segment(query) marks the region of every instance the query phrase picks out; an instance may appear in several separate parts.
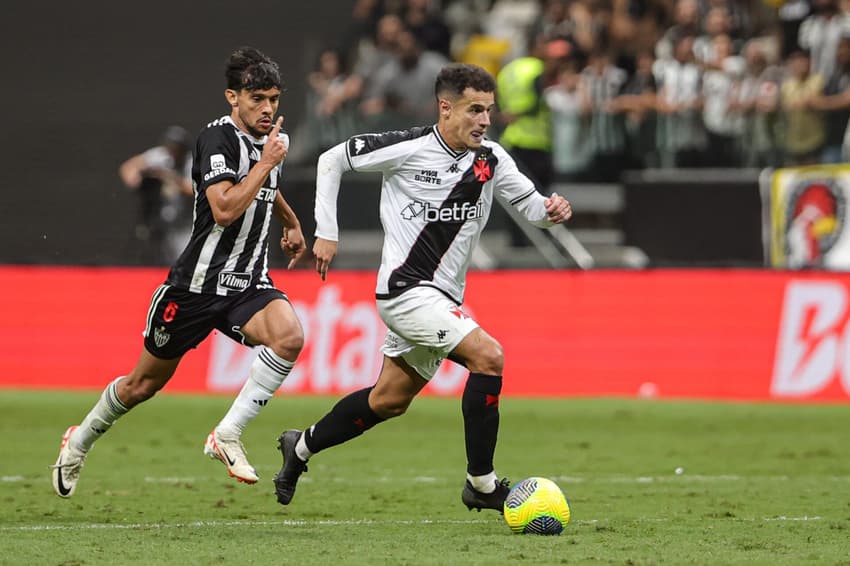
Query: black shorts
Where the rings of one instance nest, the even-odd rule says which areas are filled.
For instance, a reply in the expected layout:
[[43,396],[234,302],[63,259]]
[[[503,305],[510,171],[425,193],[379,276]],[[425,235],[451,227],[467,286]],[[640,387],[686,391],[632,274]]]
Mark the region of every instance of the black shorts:
[[169,285],[161,285],[154,292],[147,315],[144,336],[144,344],[147,351],[161,359],[175,359],[194,348],[215,329],[242,344],[253,346],[241,332],[241,328],[255,314],[275,299],[289,300],[284,293],[274,288],[248,288],[236,295],[225,297],[216,295],[195,293],[175,288]]

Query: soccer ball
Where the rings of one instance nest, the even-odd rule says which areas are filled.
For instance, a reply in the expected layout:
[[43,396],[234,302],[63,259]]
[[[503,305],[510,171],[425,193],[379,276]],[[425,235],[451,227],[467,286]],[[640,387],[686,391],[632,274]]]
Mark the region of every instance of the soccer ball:
[[513,486],[507,496],[504,505],[504,519],[513,532],[519,534],[525,533],[547,535],[559,535],[567,525],[570,519],[570,510],[569,503],[561,489],[551,480],[540,477],[532,477],[523,480]]

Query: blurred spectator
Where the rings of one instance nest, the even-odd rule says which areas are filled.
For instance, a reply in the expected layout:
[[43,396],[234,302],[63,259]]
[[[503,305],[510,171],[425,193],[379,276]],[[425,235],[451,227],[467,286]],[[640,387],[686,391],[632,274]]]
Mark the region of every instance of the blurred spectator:
[[813,0],[813,14],[806,18],[800,26],[798,40],[800,47],[809,51],[811,58],[811,72],[825,77],[830,77],[835,67],[835,60],[838,43],[842,35],[850,34],[850,15],[841,10],[837,0]]
[[801,23],[810,15],[812,10],[811,3],[809,0],[770,0],[770,2],[779,6],[778,12],[778,17],[781,33],[782,40],[780,53],[783,60],[799,47],[798,39]]
[[568,39],[582,52],[586,54],[593,50],[603,33],[599,20],[600,10],[593,10],[586,0],[549,0],[544,3],[544,8],[535,21],[531,31],[531,37],[543,36],[544,40]]
[[191,231],[191,205],[194,195],[191,177],[191,138],[187,131],[178,126],[169,126],[164,133],[160,144],[128,159],[119,166],[119,175],[126,186],[137,193],[139,199],[138,218],[134,230],[136,244],[132,252],[139,264],[156,265],[170,264],[180,253],[188,241]]
[[623,108],[616,101],[627,80],[627,73],[612,64],[608,55],[603,49],[597,49],[590,55],[587,66],[581,74],[591,105],[590,143],[593,149],[593,159],[590,175],[591,180],[610,182],[617,181],[625,163],[625,132]]
[[696,60],[700,65],[715,60],[715,55],[714,51],[716,37],[725,36],[731,43],[731,21],[727,8],[722,6],[710,8],[703,22],[703,33],[696,38],[694,44],[694,51]]
[[850,116],[850,37],[842,37],[838,44],[836,59],[836,69],[825,85],[822,95],[812,97],[809,101],[809,106],[824,113],[826,132],[825,144],[820,160],[824,163],[839,163],[844,161],[842,148]]
[[[450,51],[453,58],[464,62],[460,55],[467,50],[468,43],[475,36],[484,37],[503,42],[508,45],[506,52],[511,49],[510,40],[505,38],[488,35],[484,28],[483,23],[487,16],[490,0],[452,0],[440,11],[451,32],[451,46]],[[478,64],[471,61],[469,63]]]
[[542,36],[545,40],[573,37],[575,29],[575,23],[569,14],[568,7],[571,3],[567,0],[546,0],[542,11],[535,22],[531,31],[532,37]]
[[552,158],[554,171],[562,180],[573,181],[584,180],[584,174],[589,167],[593,156],[589,136],[589,118],[591,110],[590,100],[579,70],[577,58],[570,58],[560,63],[556,83],[544,90],[545,101],[550,109],[552,117]]
[[403,23],[398,16],[391,14],[383,15],[377,22],[374,38],[360,42],[357,51],[355,64],[351,73],[343,82],[342,88],[335,90],[335,94],[326,100],[325,105],[333,111],[351,101],[355,103],[360,100],[365,88],[374,81],[380,69],[385,65],[395,60],[397,53],[399,36],[404,29]]
[[436,115],[436,101],[433,90],[434,83],[439,72],[448,61],[438,53],[423,50],[416,37],[409,31],[401,31],[398,37],[397,56],[378,70],[372,82],[367,88],[361,110],[374,130],[384,130],[402,128],[411,123],[422,125],[432,123]]
[[809,107],[808,100],[822,93],[824,82],[822,76],[812,72],[810,56],[805,50],[799,50],[792,53],[787,62],[787,75],[781,86],[782,104],[785,115],[786,125],[785,138],[786,166],[817,164],[825,140],[826,131],[821,113]]
[[450,47],[451,33],[440,12],[438,2],[434,0],[407,0],[403,21],[406,26],[414,35],[422,46],[424,50],[438,53],[447,59],[451,56]]
[[751,167],[777,167],[781,165],[782,125],[780,111],[780,87],[782,79],[782,69],[770,63],[768,51],[763,40],[752,40],[744,47],[745,72],[739,86],[737,107],[743,118],[742,145],[744,156],[744,164]]
[[[497,76],[497,100],[500,121],[505,125],[500,140],[501,145],[511,153],[521,171],[531,178],[540,191],[546,195],[553,176],[551,149],[551,116],[543,95],[544,89],[555,81],[559,61],[570,55],[571,46],[566,40],[546,41],[540,36],[535,38],[531,55],[513,60],[503,68]],[[523,246],[527,244],[527,240],[520,230],[512,226],[512,245]]]
[[[704,19],[714,8],[721,8],[727,13],[728,21],[728,34],[733,39],[733,43],[736,47],[736,51],[740,51],[740,44],[749,38],[766,33],[770,29],[775,31],[777,19],[776,14],[776,6],[771,5],[775,0],[700,0],[700,11]],[[787,0],[777,0],[783,4]]]
[[352,135],[357,130],[355,108],[346,95],[346,81],[348,77],[345,71],[345,62],[342,53],[334,49],[325,49],[319,55],[316,67],[307,77],[308,90],[306,100],[306,114],[304,122],[295,136],[299,141],[288,155],[290,162],[312,161],[323,151]]
[[[843,69],[832,75],[823,96],[812,96],[813,77],[788,79],[782,96],[784,52],[796,49],[797,40],[811,47],[814,66],[829,69],[827,54],[834,50],[842,30],[850,29],[849,0],[355,0],[351,28],[369,36],[360,40],[350,76],[335,63],[322,64],[311,78],[311,117],[321,115],[326,122],[319,128],[322,147],[358,128],[379,129],[432,121],[433,107],[429,89],[415,85],[431,81],[428,61],[437,51],[463,62],[480,65],[501,79],[492,134],[511,150],[523,171],[544,187],[555,173],[570,178],[614,180],[625,167],[774,166],[781,163],[787,149],[790,161],[810,161],[812,156],[798,153],[808,142],[786,135],[786,128],[811,135],[818,111],[836,113],[827,120],[825,160],[836,160],[838,131],[846,125],[849,108],[842,106],[847,72]],[[550,54],[535,50],[534,38],[542,38]],[[577,77],[587,55],[591,60]]]
[[377,23],[380,18],[385,14],[384,6],[382,0],[355,0],[349,20],[348,32],[343,39],[341,44],[346,51],[356,51],[358,47],[358,43],[364,38],[370,38],[375,36]]
[[660,60],[669,60],[675,57],[674,52],[675,46],[682,37],[696,37],[700,35],[701,31],[699,19],[699,5],[697,0],[677,0],[674,13],[674,23],[663,35],[658,41],[656,45],[656,57]]
[[537,37],[530,34],[534,24],[540,13],[540,6],[538,0],[495,0],[481,21],[481,29],[486,35],[507,40],[511,45],[509,59],[517,58],[528,54],[529,38]]
[[609,48],[621,56],[634,61],[634,53],[642,53],[648,50],[654,50],[656,43],[666,28],[668,12],[673,4],[672,0],[612,0],[610,21],[607,35]]
[[627,154],[626,167],[637,169],[657,164],[655,145],[656,136],[655,129],[656,117],[655,112],[657,87],[655,77],[652,71],[655,60],[650,49],[637,54],[635,72],[630,76],[621,93],[614,102],[625,115],[624,127],[625,129]]
[[662,167],[699,167],[703,164],[706,144],[706,137],[702,121],[702,76],[700,67],[695,63],[693,49],[694,37],[686,35],[678,38],[674,46],[673,59],[656,61],[654,71],[659,84],[659,93],[656,100],[658,113],[657,138]]
[[739,139],[743,131],[742,115],[735,105],[739,95],[739,88],[745,65],[743,59],[733,55],[731,38],[727,35],[714,36],[710,60],[706,61],[706,67],[703,73],[703,119],[707,134],[708,141],[706,157],[704,161],[705,166],[722,167],[740,166],[741,165]]
[[601,2],[594,0],[574,0],[569,4],[568,11],[569,17],[574,26],[572,37],[573,41],[584,54],[588,54],[599,48],[608,48],[610,43],[609,32],[611,17],[609,1]]

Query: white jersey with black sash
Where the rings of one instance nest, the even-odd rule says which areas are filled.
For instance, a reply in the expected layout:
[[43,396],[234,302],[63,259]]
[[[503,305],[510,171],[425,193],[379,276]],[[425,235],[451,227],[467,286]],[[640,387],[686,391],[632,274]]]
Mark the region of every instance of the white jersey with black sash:
[[260,159],[266,138],[256,139],[239,129],[228,115],[208,124],[199,134],[193,154],[192,175],[195,193],[193,228],[191,238],[186,248],[172,267],[166,282],[174,287],[196,293],[230,296],[241,292],[250,286],[274,286],[268,274],[268,238],[274,202],[278,188],[281,166],[275,167],[267,178],[254,201],[242,215],[227,227],[216,224],[206,194],[206,188],[225,179],[238,184]]
[[415,286],[428,285],[437,288],[458,304],[462,304],[467,272],[473,252],[490,214],[495,192],[514,206],[537,226],[549,227],[543,197],[535,188],[531,180],[518,171],[514,161],[498,143],[485,139],[479,148],[455,152],[444,140],[435,125],[382,133],[357,135],[329,150],[320,159],[317,177],[316,218],[316,237],[338,241],[336,206],[340,177],[343,171],[383,172],[380,215],[385,235],[376,290],[377,299],[394,297]]

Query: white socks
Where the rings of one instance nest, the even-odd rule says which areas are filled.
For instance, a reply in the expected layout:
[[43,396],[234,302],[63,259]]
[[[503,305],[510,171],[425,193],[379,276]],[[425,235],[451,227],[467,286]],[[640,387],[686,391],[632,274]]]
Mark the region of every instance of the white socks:
[[494,471],[486,475],[480,476],[472,476],[467,473],[467,478],[474,489],[482,493],[492,493],[495,489],[498,478]]
[[[264,347],[253,363],[247,380],[231,407],[217,428],[227,436],[231,435],[238,437],[246,425],[259,413],[292,370],[294,363],[279,357],[271,349]],[[115,421],[130,410],[122,403],[117,394],[117,384],[125,376],[121,376],[107,385],[98,401],[71,436],[68,443],[75,449],[84,453],[90,450],[95,441],[112,427]]]
[[245,426],[258,415],[260,411],[268,402],[292,370],[294,363],[277,356],[269,347],[263,347],[259,354],[253,363],[247,380],[227,413],[216,428],[221,435],[228,438],[240,436]]
[[[313,454],[306,445],[305,436],[306,438],[306,431],[301,434],[296,444],[295,449],[296,454],[301,461],[307,462]],[[312,426],[309,428],[312,430]]]
[[124,376],[117,378],[106,387],[98,401],[71,436],[68,442],[72,447],[83,452],[87,452],[96,440],[106,432],[119,417],[128,412],[128,408],[122,403],[117,394],[117,384]]

